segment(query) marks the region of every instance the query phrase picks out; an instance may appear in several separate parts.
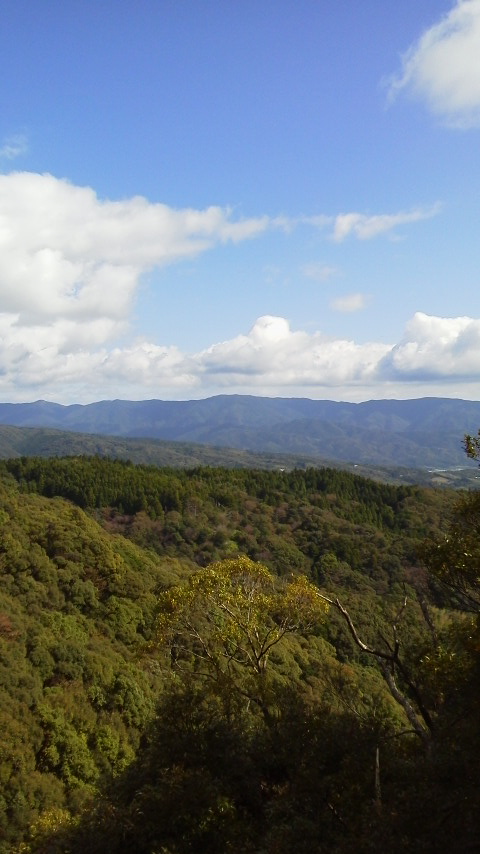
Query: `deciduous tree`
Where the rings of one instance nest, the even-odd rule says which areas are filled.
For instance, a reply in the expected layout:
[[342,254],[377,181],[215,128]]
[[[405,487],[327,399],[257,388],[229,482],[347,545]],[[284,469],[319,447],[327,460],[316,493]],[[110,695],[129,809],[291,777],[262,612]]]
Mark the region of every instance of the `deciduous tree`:
[[193,574],[185,585],[173,587],[159,596],[157,627],[155,644],[169,651],[171,665],[176,670],[195,674],[231,690],[238,691],[266,711],[265,697],[263,689],[270,654],[287,634],[313,629],[324,617],[329,605],[318,595],[318,589],[303,576],[294,576],[288,582],[275,578],[266,566],[244,556],[214,563]]

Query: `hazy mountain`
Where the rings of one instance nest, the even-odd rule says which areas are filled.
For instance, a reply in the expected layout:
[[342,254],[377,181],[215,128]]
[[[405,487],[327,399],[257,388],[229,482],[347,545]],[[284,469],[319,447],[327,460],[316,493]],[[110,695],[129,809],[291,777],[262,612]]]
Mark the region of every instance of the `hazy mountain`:
[[232,395],[222,395],[202,400],[178,401],[102,401],[86,405],[64,405],[43,401],[25,404],[0,404],[0,424],[28,427],[46,427],[92,434],[156,439],[212,445],[259,452],[296,454],[332,460],[366,464],[443,468],[467,463],[461,443],[465,432],[476,433],[480,425],[480,402],[440,398],[425,398],[413,400],[383,400],[355,403]]

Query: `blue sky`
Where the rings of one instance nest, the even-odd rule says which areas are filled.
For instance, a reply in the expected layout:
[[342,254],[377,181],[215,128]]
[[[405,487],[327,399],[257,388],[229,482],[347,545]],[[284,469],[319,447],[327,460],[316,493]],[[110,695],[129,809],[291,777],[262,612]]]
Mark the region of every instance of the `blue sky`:
[[352,400],[441,396],[480,399],[480,0],[189,0],[20,0],[3,4],[0,39],[0,398],[5,401],[52,400],[65,403],[121,398],[190,399],[225,393]]

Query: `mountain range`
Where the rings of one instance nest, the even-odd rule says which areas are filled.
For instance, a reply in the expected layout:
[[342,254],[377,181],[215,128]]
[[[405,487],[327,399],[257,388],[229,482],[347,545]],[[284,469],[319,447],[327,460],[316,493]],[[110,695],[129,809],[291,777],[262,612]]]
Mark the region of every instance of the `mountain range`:
[[151,400],[139,401],[113,400],[85,404],[64,405],[41,400],[33,403],[0,403],[0,424],[21,427],[41,427],[108,436],[157,439],[268,453],[298,455],[352,463],[423,468],[449,468],[468,465],[462,442],[465,433],[476,434],[480,426],[480,402],[446,398],[426,398],[406,400],[375,400],[359,403],[339,402],[301,398],[271,398],[241,395],[222,395],[200,400],[178,401]]

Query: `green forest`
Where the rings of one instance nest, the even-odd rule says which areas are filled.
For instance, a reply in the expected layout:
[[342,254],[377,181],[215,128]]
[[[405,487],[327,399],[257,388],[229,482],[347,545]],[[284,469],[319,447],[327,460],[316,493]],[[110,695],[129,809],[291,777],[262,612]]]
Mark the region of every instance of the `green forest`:
[[59,458],[19,457],[0,461],[0,670],[0,854],[115,854],[278,854],[475,851],[480,849],[480,623],[480,493],[381,483],[334,469],[163,468],[101,457],[72,456]]

